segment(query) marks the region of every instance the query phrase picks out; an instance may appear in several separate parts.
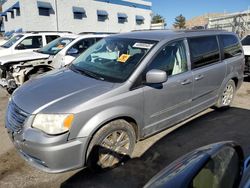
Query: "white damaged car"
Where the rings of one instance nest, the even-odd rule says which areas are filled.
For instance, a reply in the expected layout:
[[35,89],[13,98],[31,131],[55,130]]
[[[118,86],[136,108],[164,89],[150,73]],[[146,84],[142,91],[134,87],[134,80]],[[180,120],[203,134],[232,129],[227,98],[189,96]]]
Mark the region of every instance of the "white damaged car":
[[0,57],[0,85],[6,89],[10,94],[18,87],[31,78],[56,68],[60,68],[65,66],[73,61],[73,60],[90,46],[107,35],[105,34],[92,34],[78,35],[71,34],[58,38],[45,46],[41,49],[29,52],[6,56]]
[[25,33],[17,33],[15,34],[8,40],[3,44],[0,47],[0,57],[3,56],[16,54],[18,53],[31,52],[44,46],[57,38],[65,35],[69,33],[70,32],[29,32]]

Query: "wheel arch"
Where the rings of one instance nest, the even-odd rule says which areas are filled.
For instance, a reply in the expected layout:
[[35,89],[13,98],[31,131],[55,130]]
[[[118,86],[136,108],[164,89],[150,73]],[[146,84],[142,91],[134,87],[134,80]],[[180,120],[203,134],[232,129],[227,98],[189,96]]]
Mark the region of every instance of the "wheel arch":
[[139,137],[138,129],[139,129],[137,124],[135,120],[135,119],[128,116],[121,116],[108,120],[101,125],[96,129],[95,130],[89,138],[86,145],[84,155],[84,166],[86,165],[88,158],[88,152],[87,152],[90,146],[91,142],[92,141],[95,134],[102,128],[109,123],[116,120],[124,120],[128,122],[128,123],[132,125],[133,129],[135,132],[136,139],[135,137],[136,142],[138,141]]
[[231,78],[234,82],[237,89],[239,80],[237,77],[232,77],[234,78]]
[[[135,132],[137,142],[140,138],[140,129],[139,125],[141,125],[142,121],[140,118],[138,120],[139,115],[139,111],[138,110],[136,114],[135,112],[136,110],[132,108],[128,107],[124,108],[125,107],[112,107],[114,108],[107,109],[102,112],[99,113],[92,117],[82,128],[79,132],[77,136],[78,137],[88,137],[87,140],[86,145],[84,148],[83,154],[85,159],[84,164],[85,165],[86,164],[87,156],[87,151],[92,140],[94,135],[103,127],[110,122],[120,119],[122,119],[126,121],[131,124]],[[128,113],[124,113],[126,112],[130,112],[130,114]],[[135,113],[135,115],[132,114]],[[95,126],[92,125],[94,124]]]
[[29,75],[30,75],[37,72],[40,68],[41,68],[45,69],[44,73],[45,72],[55,69],[51,66],[49,65],[36,65],[38,66],[34,66],[28,70],[27,71],[26,73],[25,71],[25,80],[27,80]]

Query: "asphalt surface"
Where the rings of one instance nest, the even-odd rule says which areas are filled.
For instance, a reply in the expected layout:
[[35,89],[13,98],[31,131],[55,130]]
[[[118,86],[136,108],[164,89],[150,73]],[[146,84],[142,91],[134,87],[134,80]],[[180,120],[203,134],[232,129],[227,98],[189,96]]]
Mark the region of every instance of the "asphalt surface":
[[180,156],[198,147],[215,142],[226,140],[233,140],[238,142],[243,148],[246,157],[250,154],[250,82],[245,82],[238,92],[233,104],[233,107],[227,110],[215,110],[209,109],[193,118],[172,128],[138,143],[132,158],[122,166],[102,173],[92,173],[87,169],[83,169],[60,174],[47,174],[31,167],[19,157],[8,137],[4,127],[4,115],[8,97],[1,89],[0,92],[0,181],[0,187],[91,187],[117,187],[121,188],[126,187],[141,187],[154,175],[170,163]]

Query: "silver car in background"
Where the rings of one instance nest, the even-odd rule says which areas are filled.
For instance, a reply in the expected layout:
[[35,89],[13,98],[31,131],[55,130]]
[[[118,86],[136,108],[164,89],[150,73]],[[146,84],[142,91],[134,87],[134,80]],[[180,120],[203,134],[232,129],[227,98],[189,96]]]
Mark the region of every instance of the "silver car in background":
[[212,106],[225,108],[231,105],[236,91],[243,83],[244,57],[239,39],[235,34],[222,31],[138,31],[129,33],[114,35],[101,40],[89,48],[72,63],[69,67],[49,72],[43,76],[30,80],[14,92],[9,102],[6,117],[6,127],[11,139],[22,157],[32,165],[42,170],[53,173],[61,172],[87,166],[94,169],[107,168],[112,168],[131,156],[136,142],[165,129],[198,113]]

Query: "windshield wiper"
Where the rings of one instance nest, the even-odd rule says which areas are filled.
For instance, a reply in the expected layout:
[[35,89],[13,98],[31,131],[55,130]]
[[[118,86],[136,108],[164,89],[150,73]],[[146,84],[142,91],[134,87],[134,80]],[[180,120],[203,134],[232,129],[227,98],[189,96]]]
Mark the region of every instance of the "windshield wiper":
[[104,78],[102,77],[101,77],[98,75],[90,71],[83,69],[82,69],[78,67],[76,67],[76,66],[72,64],[71,67],[73,65],[73,67],[76,71],[80,72],[80,73],[92,78],[94,78],[98,80],[102,80],[103,82]]

